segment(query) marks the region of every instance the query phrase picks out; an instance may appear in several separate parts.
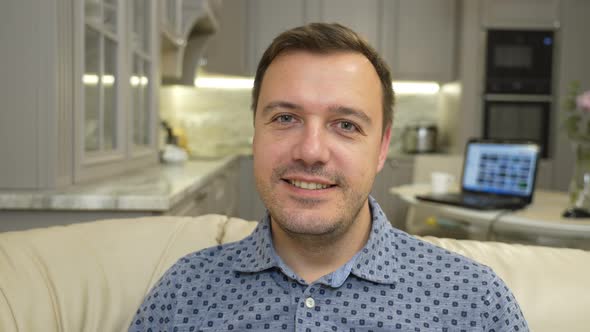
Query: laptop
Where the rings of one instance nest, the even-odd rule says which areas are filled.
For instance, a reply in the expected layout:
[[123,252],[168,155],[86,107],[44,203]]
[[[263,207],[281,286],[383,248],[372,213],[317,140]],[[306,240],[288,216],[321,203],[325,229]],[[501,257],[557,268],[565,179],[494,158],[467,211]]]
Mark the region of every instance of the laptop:
[[481,210],[495,210],[500,209],[517,210],[523,208],[532,202],[533,198],[540,148],[538,144],[530,141],[507,141],[472,139],[467,143],[464,159],[460,193],[431,194],[415,196],[420,200],[431,202],[447,204]]

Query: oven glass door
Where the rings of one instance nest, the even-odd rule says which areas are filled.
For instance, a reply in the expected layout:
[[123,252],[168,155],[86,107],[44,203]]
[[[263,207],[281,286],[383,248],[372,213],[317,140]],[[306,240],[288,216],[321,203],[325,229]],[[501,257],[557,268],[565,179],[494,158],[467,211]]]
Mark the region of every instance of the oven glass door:
[[484,128],[484,138],[497,139],[521,139],[536,141],[541,147],[540,155],[544,158],[548,157],[549,116],[550,102],[494,101],[485,101]]
[[491,93],[515,93],[538,94],[551,94],[553,39],[553,32],[547,31],[501,30],[489,30],[487,40],[486,69],[486,92]]

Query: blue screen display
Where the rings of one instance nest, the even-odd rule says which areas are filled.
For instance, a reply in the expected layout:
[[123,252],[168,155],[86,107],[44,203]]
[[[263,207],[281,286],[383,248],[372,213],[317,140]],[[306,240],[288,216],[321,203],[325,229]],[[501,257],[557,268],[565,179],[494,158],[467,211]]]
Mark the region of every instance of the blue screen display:
[[470,143],[467,148],[466,157],[463,175],[463,188],[467,190],[490,193],[514,195],[526,197],[532,194],[534,179],[539,151],[539,147],[533,144],[513,144],[479,143]]

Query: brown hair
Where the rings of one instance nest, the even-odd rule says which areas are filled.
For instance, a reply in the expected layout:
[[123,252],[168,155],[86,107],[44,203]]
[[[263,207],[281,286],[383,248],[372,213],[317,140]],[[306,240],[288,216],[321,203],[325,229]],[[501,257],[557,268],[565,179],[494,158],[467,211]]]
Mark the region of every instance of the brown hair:
[[373,64],[381,82],[382,91],[383,133],[392,120],[393,114],[394,95],[390,71],[387,65],[374,48],[365,40],[352,30],[342,25],[335,23],[311,23],[306,25],[287,30],[275,38],[264,53],[257,67],[252,95],[252,101],[251,108],[255,114],[260,92],[261,85],[266,71],[274,59],[280,54],[287,51],[298,50],[308,51],[314,53],[327,53],[341,51],[348,51],[361,53]]

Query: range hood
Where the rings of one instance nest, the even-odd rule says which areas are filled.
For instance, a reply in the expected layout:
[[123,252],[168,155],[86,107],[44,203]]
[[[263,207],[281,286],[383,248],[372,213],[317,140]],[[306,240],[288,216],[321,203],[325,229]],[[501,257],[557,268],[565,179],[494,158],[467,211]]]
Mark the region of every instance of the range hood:
[[162,84],[189,85],[194,86],[194,82],[199,63],[202,57],[209,39],[217,30],[219,26],[217,18],[221,5],[221,0],[182,0],[180,32],[175,33],[164,26],[162,30],[161,55]]

